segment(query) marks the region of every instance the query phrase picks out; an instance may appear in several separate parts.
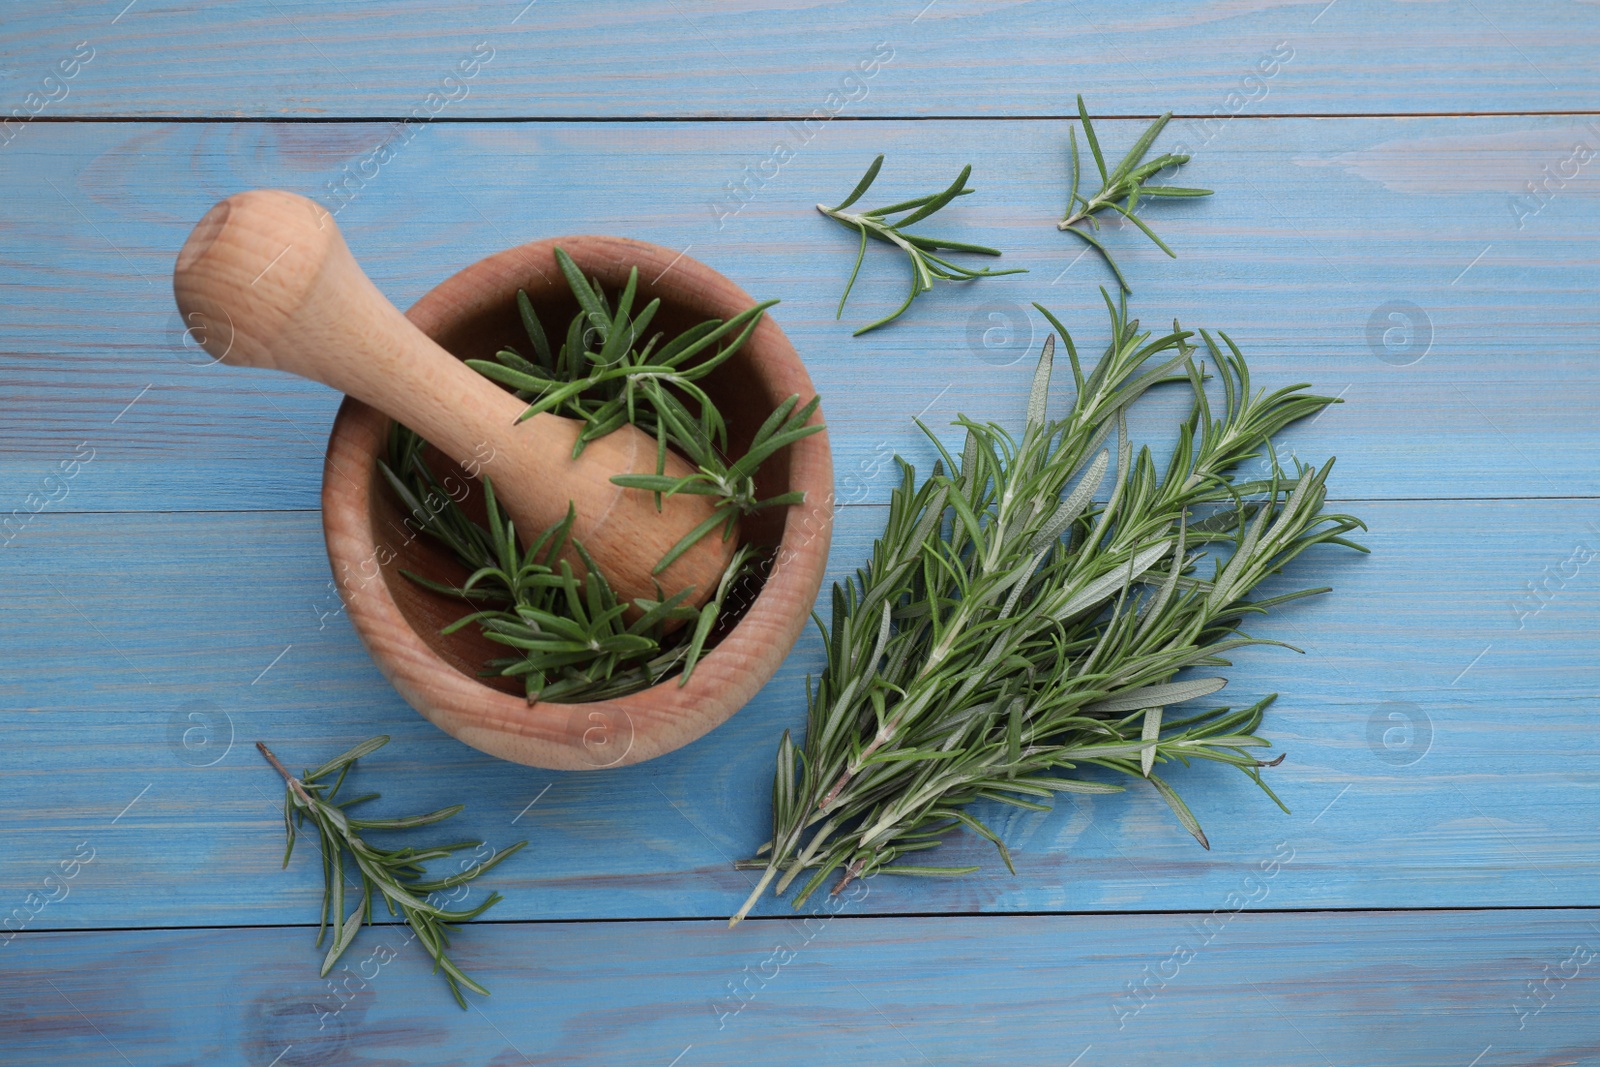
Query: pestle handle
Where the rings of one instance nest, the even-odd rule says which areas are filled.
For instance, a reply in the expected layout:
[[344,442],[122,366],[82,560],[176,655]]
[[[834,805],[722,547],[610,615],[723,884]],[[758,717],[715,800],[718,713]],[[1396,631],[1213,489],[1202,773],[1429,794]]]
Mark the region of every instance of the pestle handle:
[[[321,382],[401,420],[459,463],[468,461],[479,449],[484,431],[500,438],[524,405],[471,370],[414,327],[375,287],[352,257],[329,213],[308,199],[277,190],[244,192],[220,202],[201,219],[179,254],[174,276],[175,295],[186,322],[198,327],[209,352],[228,364],[276,369]],[[523,447],[540,450],[554,420],[537,420]]]
[[[655,564],[676,541],[713,512],[709,499],[682,494],[666,499],[658,512],[651,493],[617,487],[608,480],[614,473],[655,471],[655,443],[630,425],[589,444],[577,461],[570,456],[580,428],[574,421],[543,413],[519,424],[525,403],[472,370],[421,332],[380,293],[353,258],[329,213],[309,199],[276,189],[234,194],[203,216],[179,253],[173,287],[180,311],[211,354],[225,363],[286,371],[336,388],[412,428],[453,460],[487,472],[523,538],[564,519],[570,503],[578,515],[574,531],[619,595],[627,600],[694,586],[690,599],[697,604],[709,598],[736,544],[713,534],[703,538],[660,576],[651,573]],[[682,476],[692,469],[679,456],[668,454],[667,473]]]

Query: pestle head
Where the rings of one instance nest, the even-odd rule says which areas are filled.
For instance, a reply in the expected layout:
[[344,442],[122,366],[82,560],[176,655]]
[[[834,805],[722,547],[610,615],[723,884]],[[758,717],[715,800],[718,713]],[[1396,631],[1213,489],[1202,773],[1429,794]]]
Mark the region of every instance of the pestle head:
[[330,262],[349,259],[349,254],[329,212],[307,198],[279,190],[252,190],[231,196],[212,207],[198,223],[179,252],[173,275],[174,292],[185,326],[212,356],[235,365],[264,366],[305,374],[298,366],[283,365],[277,352],[289,325],[320,283]]

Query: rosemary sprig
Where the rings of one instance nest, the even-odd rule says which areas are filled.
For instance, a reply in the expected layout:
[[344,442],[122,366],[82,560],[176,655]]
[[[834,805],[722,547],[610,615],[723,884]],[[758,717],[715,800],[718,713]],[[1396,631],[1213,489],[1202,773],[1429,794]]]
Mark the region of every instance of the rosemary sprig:
[[[1222,707],[1172,722],[1163,709],[1220,690],[1221,677],[1173,680],[1185,668],[1226,666],[1225,653],[1248,644],[1278,644],[1242,633],[1242,618],[1324,590],[1309,589],[1251,601],[1253,588],[1316,544],[1356,545],[1345,538],[1361,521],[1322,510],[1330,464],[1284,472],[1273,455],[1269,477],[1237,485],[1232,476],[1285,426],[1334,402],[1294,387],[1253,393],[1245,360],[1227,335],[1200,334],[1225,388],[1224,410],[1214,418],[1188,330],[1152,337],[1107,297],[1113,340],[1095,368],[1085,375],[1070,337],[1051,313],[1037,304],[1065,341],[1077,395],[1064,419],[1045,417],[1055,338],[1042,351],[1020,442],[998,426],[959,419],[967,438],[959,462],[934,439],[942,458],[925,480],[906,463],[870,563],[834,592],[825,670],[808,694],[809,712],[804,752],[785,734],[778,748],[771,840],[747,866],[765,871],[735,923],[772,884],[781,895],[801,872],[813,872],[794,899],[797,907],[831,874],[845,882],[877,872],[951,876],[975,869],[898,863],[964,825],[994,842],[1010,865],[1004,845],[967,807],[980,798],[1036,809],[1057,792],[1106,793],[1122,788],[1082,775],[1085,767],[1105,767],[1149,782],[1203,845],[1201,826],[1154,766],[1200,758],[1235,765],[1266,789],[1253,750],[1269,744],[1254,733],[1270,698],[1238,710]],[[1166,382],[1188,383],[1194,401],[1163,475],[1146,447],[1133,449],[1123,414],[1145,391]],[[1105,505],[1092,503],[1111,462],[1105,440],[1117,430],[1116,480]],[[1224,547],[1207,579],[1196,573],[1208,550]]]
[[533,354],[532,360],[509,346],[497,352],[495,360],[467,360],[468,365],[529,401],[521,421],[547,411],[586,423],[573,449],[575,459],[588,443],[629,423],[667,443],[682,448],[726,448],[727,430],[719,411],[698,383],[738,352],[775,300],[764,301],[725,321],[708,319],[662,344],[662,332],[646,338],[646,331],[661,306],[655,298],[634,314],[638,283],[638,268],[632,269],[614,309],[598,280],[587,279],[564,249],[554,249],[555,260],[581,310],[570,321],[559,348],[554,348],[525,290],[516,299]]
[[[391,916],[398,910],[435,963],[435,973],[441,972],[460,1007],[467,1008],[461,987],[486,996],[489,991],[461,971],[446,955],[452,926],[478,917],[503,898],[496,892],[472,910],[450,910],[436,902],[435,896],[470,881],[527,845],[524,840],[445,878],[426,879],[426,865],[464,849],[479,847],[483,842],[467,841],[419,849],[408,846],[390,850],[367,843],[361,832],[409,829],[441,822],[465,809],[458,804],[424,815],[391,819],[360,819],[349,816],[347,809],[380,797],[376,792],[334,801],[354,762],[387,744],[390,738],[379,734],[299,778],[291,775],[263,742],[256,742],[257,749],[285,780],[284,822],[287,840],[283,863],[286,868],[302,825],[308,820],[315,826],[321,847],[325,889],[316,945],[320,948],[331,924],[333,937],[319,974],[325,977],[354,939],[362,924],[371,924],[374,891],[381,897]],[[346,918],[345,913],[347,858],[353,863],[360,878],[360,900]],[[322,780],[337,771],[331,786]]]
[[[433,591],[463,601],[474,609],[442,630],[448,635],[475,623],[489,640],[507,647],[512,654],[488,661],[485,675],[521,678],[528,701],[573,702],[609,699],[647,688],[678,671],[680,684],[688,682],[726,606],[730,592],[754,573],[761,556],[754,546],[740,545],[713,595],[698,609],[685,603],[689,589],[664,600],[635,598],[636,618],[626,621],[627,603],[619,600],[593,560],[570,535],[574,512],[521,547],[512,521],[494,494],[492,479],[482,479],[488,527],[476,523],[451,499],[423,458],[421,439],[397,426],[391,428],[389,463],[379,465],[390,485],[421,529],[448,547],[471,572],[461,586],[446,585],[404,570],[407,579]],[[562,553],[570,544],[587,571],[580,580]]]
[[[1212,190],[1147,184],[1149,179],[1165,168],[1181,166],[1191,158],[1184,154],[1164,154],[1142,163],[1145,154],[1172,116],[1170,112],[1164,114],[1145,131],[1114,170],[1108,171],[1081,94],[1077,102],[1080,119],[1102,183],[1101,189],[1090,198],[1079,193],[1080,163],[1076,134],[1070,128],[1071,187],[1067,214],[1058,224],[1058,229],[1074,232],[1099,251],[1116,276],[1123,292],[1132,291],[1108,249],[1090,230],[1099,231],[1099,222],[1095,215],[1108,207],[1132,222],[1171,258],[1176,254],[1135,214],[1141,196],[1163,198],[1212,196]],[[1076,224],[1087,221],[1088,227],[1075,228]]]
[[[655,492],[659,498],[681,492],[712,496],[714,513],[671,548],[654,567],[657,574],[715,529],[731,539],[742,516],[804,501],[799,491],[760,499],[755,478],[762,464],[787,445],[825,428],[808,424],[820,402],[789,397],[768,417],[741,458],[729,461],[727,422],[700,382],[740,350],[774,300],[761,303],[730,318],[699,323],[663,343],[664,334],[646,335],[661,303],[655,298],[636,311],[639,272],[633,268],[614,305],[597,280],[587,279],[564,249],[555,248],[555,260],[580,308],[555,346],[525,291],[518,291],[518,305],[531,357],[508,345],[491,360],[469,360],[467,364],[528,402],[523,419],[548,411],[583,423],[573,453],[627,423],[657,439],[656,474],[615,475],[614,483]],[[471,576],[457,587],[406,574],[414,582],[477,607],[447,628],[445,634],[476,623],[488,639],[510,648],[515,654],[490,661],[487,674],[522,678],[529,700],[568,702],[608,699],[650,687],[678,670],[683,685],[716,632],[731,590],[755,575],[764,553],[749,545],[736,551],[713,596],[697,610],[684,602],[688,592],[663,600],[620,602],[582,546],[570,537],[573,516],[539,533],[523,548],[485,478],[487,526],[474,522],[445,489],[423,457],[425,444],[411,429],[392,424],[383,475],[417,525],[452,551]],[[669,447],[696,466],[692,475],[674,479],[663,474]],[[588,572],[580,580],[561,556],[570,547]]]
[[[972,168],[968,164],[953,183],[943,191],[857,214],[845,211],[865,193],[878,175],[885,157],[879,153],[849,196],[841,203],[831,208],[819,203],[816,210],[861,234],[860,248],[849,280],[836,312],[836,319],[842,316],[842,310],[861,268],[869,237],[898,247],[908,256],[912,269],[912,284],[905,301],[896,311],[856,330],[853,336],[858,336],[898,318],[922,292],[931,291],[935,279],[955,281],[1027,272],[1021,268],[1002,270],[974,270],[955,263],[937,254],[941,250],[996,256],[1003,254],[995,248],[934,238],[906,232],[907,227],[932,215],[956,198],[975,192],[965,185]],[[888,216],[909,212],[897,221],[890,221]]]

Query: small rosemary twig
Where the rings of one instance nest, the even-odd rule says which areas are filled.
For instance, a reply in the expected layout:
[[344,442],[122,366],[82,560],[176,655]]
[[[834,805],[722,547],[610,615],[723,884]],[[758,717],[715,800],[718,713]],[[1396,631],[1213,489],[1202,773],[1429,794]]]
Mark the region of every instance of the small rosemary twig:
[[[332,918],[333,941],[319,971],[325,977],[354,939],[362,924],[372,923],[372,898],[375,889],[393,916],[397,908],[445,978],[457,1003],[466,1008],[460,986],[486,996],[488,991],[461,971],[447,956],[448,935],[454,924],[476,918],[503,898],[495,892],[474,909],[454,911],[435,904],[434,895],[465,884],[527,845],[523,840],[484,861],[462,866],[457,874],[437,879],[425,879],[425,865],[461,850],[482,846],[482,841],[466,841],[420,849],[409,846],[391,850],[369,844],[358,831],[408,829],[443,821],[464,809],[458,804],[425,815],[392,819],[355,819],[345,809],[380,796],[372,792],[337,802],[333,801],[354,762],[386,744],[390,738],[380,734],[299,778],[291,774],[264,743],[257,741],[255,746],[286,782],[284,816],[287,840],[283,863],[286,868],[301,827],[308,818],[317,828],[322,851],[325,888],[316,946],[320,947]],[[360,877],[361,900],[346,918],[344,910],[347,856],[353,861]],[[338,774],[331,787],[320,781],[335,770]]]
[[[1147,162],[1141,162],[1146,152],[1170,119],[1170,112],[1163,115],[1147,129],[1113,171],[1108,171],[1081,94],[1076,98],[1080,117],[1103,187],[1090,198],[1079,193],[1080,166],[1076,132],[1069,129],[1071,151],[1072,179],[1067,215],[1057,224],[1059,230],[1071,230],[1099,251],[1116,276],[1124,293],[1131,289],[1108,249],[1089,230],[1099,230],[1099,221],[1093,216],[1108,207],[1131,221],[1171,258],[1176,255],[1135,213],[1141,196],[1174,198],[1209,196],[1213,191],[1206,189],[1148,185],[1147,181],[1161,170],[1186,164],[1190,157],[1183,154],[1163,154]],[[1075,228],[1076,224],[1087,221],[1088,228]]]
[[[894,312],[854,331],[855,337],[890,322],[904,313],[919,294],[931,290],[935,279],[955,281],[1027,272],[1022,268],[1003,270],[975,270],[954,263],[936,254],[942,250],[998,256],[1002,253],[994,248],[939,239],[905,232],[905,228],[932,215],[957,197],[974,192],[965,185],[972,169],[970,164],[964,167],[957,179],[945,190],[873,210],[855,213],[845,211],[865,193],[878,175],[885,157],[879,153],[848,198],[834,207],[816,204],[819,212],[860,233],[861,243],[852,273],[836,312],[836,319],[842,316],[842,310],[860,270],[869,236],[899,248],[907,255],[912,267],[912,285],[904,303]],[[888,216],[910,211],[898,221],[890,222]]]

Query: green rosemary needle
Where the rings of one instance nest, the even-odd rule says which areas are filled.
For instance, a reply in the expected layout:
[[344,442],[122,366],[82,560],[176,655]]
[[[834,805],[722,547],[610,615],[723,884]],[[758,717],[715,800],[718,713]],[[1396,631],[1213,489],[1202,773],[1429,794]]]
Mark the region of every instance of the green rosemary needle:
[[[1084,374],[1070,336],[1049,311],[1035,304],[1063,337],[1077,395],[1064,418],[1046,417],[1055,337],[1043,347],[1020,441],[996,425],[959,418],[967,438],[959,460],[934,438],[942,458],[924,480],[906,462],[870,563],[833,591],[831,625],[822,625],[828,661],[814,688],[809,681],[805,750],[783,735],[772,792],[773,837],[747,866],[765,872],[734,923],[772,886],[781,895],[801,873],[812,872],[794,899],[797,907],[832,874],[843,884],[869,874],[953,875],[975,870],[899,862],[964,826],[992,841],[1010,866],[1006,846],[968,808],[979,799],[1042,810],[1054,793],[1114,793],[1122,788],[1082,773],[1096,766],[1147,781],[1204,846],[1200,824],[1155,766],[1201,758],[1237,766],[1270,794],[1253,751],[1269,744],[1254,732],[1271,697],[1241,709],[1221,707],[1173,721],[1163,709],[1222,689],[1221,676],[1173,680],[1188,668],[1225,666],[1230,649],[1276,642],[1244,635],[1240,621],[1321,589],[1250,599],[1256,585],[1317,544],[1357,546],[1343,536],[1363,524],[1353,517],[1322,512],[1330,464],[1285,472],[1273,456],[1269,475],[1239,485],[1233,475],[1285,426],[1334,402],[1296,387],[1253,392],[1244,357],[1225,335],[1200,334],[1224,386],[1224,410],[1214,416],[1189,331],[1145,332],[1107,297],[1113,340],[1094,370]],[[1146,391],[1168,382],[1188,384],[1194,399],[1163,475],[1148,447],[1133,448],[1123,414]],[[1112,461],[1104,442],[1116,431],[1115,480],[1105,504],[1093,503]],[[1209,556],[1213,574],[1197,573]]]
[[[1102,188],[1090,198],[1080,194],[1080,159],[1075,131],[1070,130],[1071,185],[1067,215],[1057,224],[1059,229],[1074,232],[1099,251],[1112,270],[1125,293],[1131,289],[1108,249],[1091,231],[1100,229],[1096,213],[1110,208],[1133,223],[1170,257],[1176,258],[1175,253],[1135,214],[1141,197],[1172,198],[1212,196],[1212,190],[1147,184],[1148,180],[1163,169],[1183,165],[1191,157],[1183,154],[1164,154],[1143,163],[1145,154],[1172,116],[1170,112],[1164,114],[1147,129],[1113,171],[1108,170],[1081,94],[1076,99],[1084,132],[1102,182]],[[1087,222],[1087,227],[1077,227],[1079,222]]]
[[[482,862],[462,864],[457,874],[441,878],[426,879],[426,865],[467,848],[477,849],[483,842],[467,841],[425,848],[384,849],[366,842],[361,831],[404,830],[440,822],[464,810],[459,804],[423,815],[390,819],[352,818],[347,809],[379,797],[375,792],[335,801],[338,791],[355,762],[386,744],[390,738],[379,734],[299,778],[292,776],[264,743],[256,742],[257,749],[285,780],[284,822],[287,840],[283,863],[286,868],[301,828],[308,819],[316,829],[321,845],[325,886],[316,946],[320,948],[331,924],[332,940],[319,974],[326,976],[354,939],[362,924],[371,924],[374,892],[381,897],[391,916],[399,913],[431,956],[461,1008],[467,1008],[461,987],[486,996],[489,991],[461,971],[447,956],[448,936],[454,924],[475,919],[503,898],[494,892],[476,908],[455,911],[444,907],[435,899],[475,878],[527,845],[525,840],[502,850]],[[345,917],[347,858],[359,876],[360,901]],[[338,771],[331,785],[322,780]]]
[[[879,153],[849,196],[841,203],[831,208],[819,203],[816,210],[861,234],[860,248],[849,280],[836,312],[836,318],[841,317],[843,308],[861,268],[869,236],[899,248],[907,255],[912,268],[911,288],[903,304],[891,314],[857,329],[853,335],[858,336],[898,318],[922,292],[932,291],[935,279],[955,281],[1027,272],[1024,268],[974,270],[955,263],[937,254],[940,250],[1000,256],[1001,251],[989,247],[933,238],[906,232],[907,227],[932,215],[956,198],[975,191],[965,185],[972,168],[968,164],[953,183],[942,191],[873,210],[854,213],[846,212],[869,188],[879,173],[885,157]],[[909,212],[897,221],[890,221],[888,216]]]

